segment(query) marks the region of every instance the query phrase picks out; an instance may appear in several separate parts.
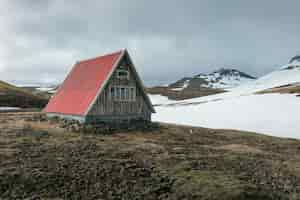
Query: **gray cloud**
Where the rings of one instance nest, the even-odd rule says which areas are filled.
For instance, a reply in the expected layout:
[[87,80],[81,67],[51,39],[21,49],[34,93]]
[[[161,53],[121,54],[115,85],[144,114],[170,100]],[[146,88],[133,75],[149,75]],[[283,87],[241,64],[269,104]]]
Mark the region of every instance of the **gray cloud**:
[[233,0],[223,1],[212,0],[202,1],[197,0],[183,1],[166,0],[162,1],[146,1],[139,0],[123,1],[119,0],[107,1],[102,0],[88,1],[72,1],[50,0],[46,1],[24,0],[5,0],[1,2],[0,57],[0,79],[10,80],[14,79],[25,80],[54,80],[61,81],[72,66],[78,60],[88,58],[123,48],[128,48],[138,69],[147,84],[154,84],[171,81],[186,75],[191,75],[201,72],[207,72],[222,67],[233,67],[257,75],[261,75],[275,69],[289,60],[289,58],[300,52],[299,46],[300,18],[299,8],[300,2],[295,0],[285,1],[258,0],[248,1]]

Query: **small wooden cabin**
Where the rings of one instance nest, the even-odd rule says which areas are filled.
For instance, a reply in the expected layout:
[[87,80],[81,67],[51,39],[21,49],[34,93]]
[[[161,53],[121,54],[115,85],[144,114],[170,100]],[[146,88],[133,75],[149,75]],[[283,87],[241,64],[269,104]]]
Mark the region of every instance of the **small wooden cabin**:
[[107,122],[118,122],[134,120],[142,120],[151,121],[151,114],[155,112],[150,100],[145,91],[145,89],[132,61],[126,49],[115,53],[77,62],[57,92],[50,100],[48,104],[44,110],[49,117],[55,116],[68,119],[74,119],[84,123]]

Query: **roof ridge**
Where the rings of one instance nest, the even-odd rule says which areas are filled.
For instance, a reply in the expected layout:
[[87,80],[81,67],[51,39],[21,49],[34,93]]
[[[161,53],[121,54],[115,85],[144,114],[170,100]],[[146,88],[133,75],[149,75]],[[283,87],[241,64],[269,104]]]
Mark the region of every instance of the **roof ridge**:
[[121,50],[113,52],[114,53],[110,53],[95,57],[86,59],[85,60],[81,60],[76,62],[77,64],[86,62],[98,59],[109,56],[119,53],[123,53],[121,52],[125,51],[125,49],[121,49]]

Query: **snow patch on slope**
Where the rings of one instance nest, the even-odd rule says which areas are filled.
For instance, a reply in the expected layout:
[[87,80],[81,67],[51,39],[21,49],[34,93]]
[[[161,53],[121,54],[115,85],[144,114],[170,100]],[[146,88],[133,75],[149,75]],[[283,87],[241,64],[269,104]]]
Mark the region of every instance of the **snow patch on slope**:
[[228,89],[236,87],[240,85],[254,80],[255,78],[248,75],[237,70],[233,69],[221,69],[219,70],[209,74],[200,74],[195,77],[199,78],[204,79],[206,83],[200,85],[203,87],[207,87],[219,89]]
[[188,87],[189,85],[190,80],[185,80],[182,86],[181,87],[171,88],[171,90],[176,91],[181,91]]
[[180,91],[186,88],[199,89],[203,88],[204,87],[206,88],[219,89],[227,90],[248,82],[255,80],[255,78],[247,74],[237,70],[233,69],[226,69],[222,68],[218,70],[208,74],[204,74],[202,73],[197,75],[193,77],[185,77],[181,79],[176,82],[169,85],[170,89],[176,91]]
[[36,89],[42,92],[47,92],[51,94],[53,94],[57,92],[57,87],[40,87],[36,88]]
[[243,90],[246,92],[256,92],[271,88],[278,87],[290,84],[295,84],[299,82],[300,82],[300,67],[290,68],[294,65],[288,65],[286,66],[280,70],[275,71],[267,75],[260,78],[253,82],[252,83],[243,85],[235,89],[236,91]]
[[160,95],[152,95],[148,94],[148,95],[151,99],[151,101],[154,106],[157,105],[164,105],[172,103],[174,103],[177,101],[173,100],[169,100],[168,97]]
[[300,134],[299,111],[300,105],[300,99],[292,95],[268,94],[263,95],[256,95],[242,96],[230,99],[226,99],[218,101],[212,101],[195,105],[192,104],[188,105],[159,106],[155,108],[157,112],[152,119],[155,121],[159,121],[186,125],[225,129],[237,129],[262,133],[274,136],[296,138],[300,139]]
[[[179,101],[170,101],[166,99],[160,98],[160,105],[155,107],[157,112],[153,118],[156,121],[196,126],[200,126],[212,128],[216,128],[237,129],[251,131],[267,134],[280,137],[300,138],[300,125],[299,120],[300,102],[300,98],[290,94],[269,94],[259,95],[254,93],[264,90],[291,84],[296,85],[300,85],[300,67],[297,67],[299,62],[293,62],[273,72],[256,80],[234,88],[229,92],[213,95],[197,98]],[[150,96],[152,100],[154,98]]]
[[14,110],[18,110],[21,108],[17,107],[0,107],[0,111],[5,111]]

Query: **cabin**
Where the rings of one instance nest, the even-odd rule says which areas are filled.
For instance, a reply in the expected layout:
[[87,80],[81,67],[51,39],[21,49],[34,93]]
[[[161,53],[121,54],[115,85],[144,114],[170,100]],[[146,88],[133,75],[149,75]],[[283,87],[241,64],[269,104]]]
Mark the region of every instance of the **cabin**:
[[44,110],[48,117],[58,117],[68,119],[77,120],[82,123],[88,123],[109,122],[113,123],[124,122],[129,122],[133,120],[138,120],[151,121],[151,114],[156,112],[146,92],[141,80],[131,59],[127,50],[122,50],[117,52],[102,56],[82,61],[76,63],[54,96],[50,100]]

